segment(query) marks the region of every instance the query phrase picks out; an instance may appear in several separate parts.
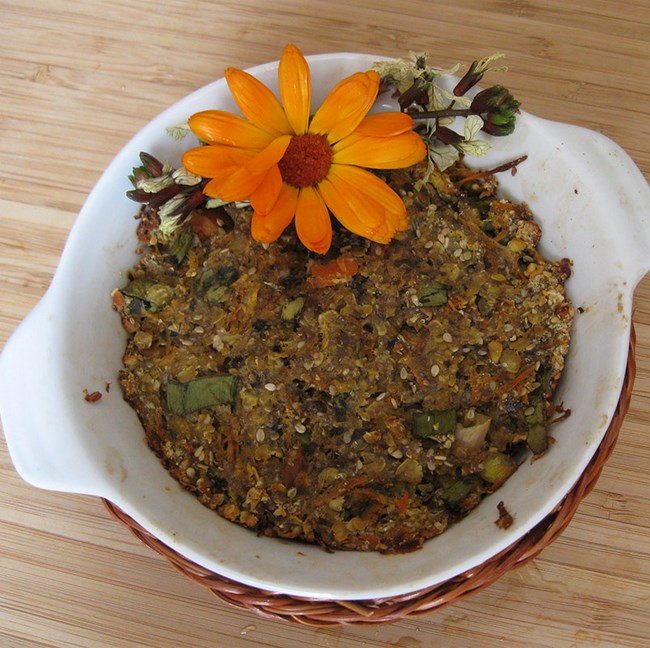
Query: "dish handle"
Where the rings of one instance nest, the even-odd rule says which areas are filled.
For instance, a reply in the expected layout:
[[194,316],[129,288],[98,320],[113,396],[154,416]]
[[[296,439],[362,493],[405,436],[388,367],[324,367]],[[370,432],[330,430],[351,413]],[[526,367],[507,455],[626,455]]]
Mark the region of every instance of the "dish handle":
[[[636,164],[623,148],[606,136],[584,128],[574,128],[570,136],[573,149],[579,152],[572,162],[577,166],[582,166],[584,176],[592,180],[599,202],[599,209],[616,219],[616,226],[611,226],[612,242],[621,241],[620,250],[624,251],[619,260],[625,271],[633,289],[650,270],[650,186]],[[566,139],[569,139],[569,133],[565,132]],[[563,126],[566,132],[569,127]]]
[[[70,432],[74,429],[74,417],[65,400],[54,396],[60,389],[51,389],[61,378],[55,356],[52,331],[56,324],[55,311],[48,305],[52,302],[51,289],[18,327],[8,341],[0,356],[0,417],[11,458],[18,473],[27,482],[37,487],[51,490],[98,495],[97,487],[102,481],[79,437]],[[34,371],[34,367],[42,369]]]

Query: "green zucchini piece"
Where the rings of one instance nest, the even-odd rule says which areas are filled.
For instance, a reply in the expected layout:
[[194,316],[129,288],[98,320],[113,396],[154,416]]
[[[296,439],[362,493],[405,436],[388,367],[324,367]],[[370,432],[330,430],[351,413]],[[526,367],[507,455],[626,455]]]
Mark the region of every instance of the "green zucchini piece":
[[215,305],[225,300],[226,294],[228,290],[228,286],[222,285],[213,285],[205,292],[204,297],[207,302],[213,305]]
[[237,268],[227,266],[220,268],[208,268],[201,273],[198,279],[198,289],[208,303],[213,304],[217,304],[221,302],[225,299],[227,292],[227,288],[239,278],[241,273]]
[[497,452],[487,456],[483,464],[483,468],[480,474],[483,479],[493,485],[499,485],[505,481],[508,477],[514,473],[516,469],[516,465],[512,457],[503,453]]
[[541,424],[534,424],[529,428],[527,439],[527,445],[534,455],[541,455],[548,449],[548,439],[547,428]]
[[457,422],[457,415],[455,410],[440,411],[416,413],[413,418],[413,426],[412,431],[414,436],[418,438],[433,438],[455,433]]
[[472,488],[471,484],[465,481],[460,480],[455,482],[442,493],[442,498],[449,503],[454,504],[458,504],[468,496]]
[[442,305],[447,303],[448,297],[447,288],[439,282],[435,281],[420,288],[418,292],[418,299],[421,305],[425,307],[433,307]]

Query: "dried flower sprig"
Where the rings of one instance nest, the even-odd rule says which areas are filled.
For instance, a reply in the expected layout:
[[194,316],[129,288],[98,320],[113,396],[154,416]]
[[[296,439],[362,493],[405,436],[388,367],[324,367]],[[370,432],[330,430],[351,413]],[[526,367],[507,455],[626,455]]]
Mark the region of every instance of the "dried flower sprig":
[[159,232],[164,235],[172,234],[189,216],[194,210],[206,202],[208,198],[202,191],[207,181],[181,167],[175,170],[168,162],[162,163],[149,153],[141,152],[140,157],[141,165],[134,168],[129,178],[135,188],[127,192],[126,196],[135,201],[157,209],[160,220]]
[[[514,130],[516,117],[520,104],[504,86],[495,85],[477,93],[472,99],[466,95],[481,81],[487,70],[501,71],[506,68],[492,68],[493,62],[504,57],[499,53],[474,61],[450,92],[440,81],[458,72],[459,64],[447,70],[432,67],[427,64],[427,55],[411,53],[410,57],[392,61],[378,62],[375,67],[381,76],[384,89],[393,89],[393,95],[402,110],[416,120],[426,122],[415,127],[427,144],[429,163],[443,170],[455,163],[461,154],[480,156],[485,155],[489,149],[489,142],[475,138],[480,130],[496,136],[510,135]],[[458,116],[466,118],[462,134],[449,127]]]
[[[374,175],[358,166],[381,169],[409,166],[426,157],[432,172],[434,165],[443,171],[454,164],[461,155],[485,156],[491,144],[477,135],[480,131],[499,136],[513,132],[519,104],[505,87],[496,84],[472,96],[467,95],[489,70],[500,70],[491,65],[504,55],[498,54],[474,61],[453,88],[451,78],[460,68],[460,63],[447,70],[427,65],[427,55],[411,53],[408,58],[376,62],[374,70],[353,75],[338,84],[313,118],[310,114],[310,77],[308,63],[296,47],[286,46],[278,72],[282,105],[267,88],[243,71],[228,69],[226,77],[234,97],[249,120],[215,110],[198,113],[187,122],[169,127],[166,132],[177,141],[194,131],[202,145],[185,153],[179,170],[147,153],[140,153],[140,164],[129,177],[134,187],[126,196],[155,210],[160,220],[158,234],[167,239],[198,210],[214,210],[231,203],[253,207],[252,236],[263,242],[272,242],[293,219],[300,239],[313,252],[326,253],[331,239],[330,212],[353,232],[384,244],[406,226],[404,203]],[[377,95],[390,89],[398,102],[401,112],[366,115]],[[453,128],[457,117],[465,118],[461,133]],[[302,194],[315,198],[307,203],[298,200]],[[343,123],[338,112],[345,103]]]

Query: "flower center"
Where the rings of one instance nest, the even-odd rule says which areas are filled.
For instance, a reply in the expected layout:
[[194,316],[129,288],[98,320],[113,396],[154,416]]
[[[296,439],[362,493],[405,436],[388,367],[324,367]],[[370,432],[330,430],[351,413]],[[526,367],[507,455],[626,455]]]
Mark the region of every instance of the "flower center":
[[306,134],[293,137],[283,157],[278,164],[284,182],[297,187],[303,187],[315,185],[325,178],[331,165],[333,154],[325,136],[319,135]]

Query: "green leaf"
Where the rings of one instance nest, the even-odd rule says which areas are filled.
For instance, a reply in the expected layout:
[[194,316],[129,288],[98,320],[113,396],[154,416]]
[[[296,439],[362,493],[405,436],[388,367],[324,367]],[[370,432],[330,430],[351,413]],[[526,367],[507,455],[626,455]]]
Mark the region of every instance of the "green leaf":
[[183,262],[191,245],[193,238],[193,233],[191,227],[184,227],[177,235],[169,249],[169,255],[174,263],[178,266]]
[[214,375],[198,378],[186,383],[170,380],[167,385],[166,396],[167,410],[174,414],[182,416],[204,408],[222,404],[233,404],[237,390],[237,377],[228,375]]
[[139,299],[146,303],[146,309],[155,312],[165,307],[172,299],[174,295],[174,289],[170,286],[158,283],[150,279],[144,278],[135,278],[125,287],[121,291],[124,295]]

